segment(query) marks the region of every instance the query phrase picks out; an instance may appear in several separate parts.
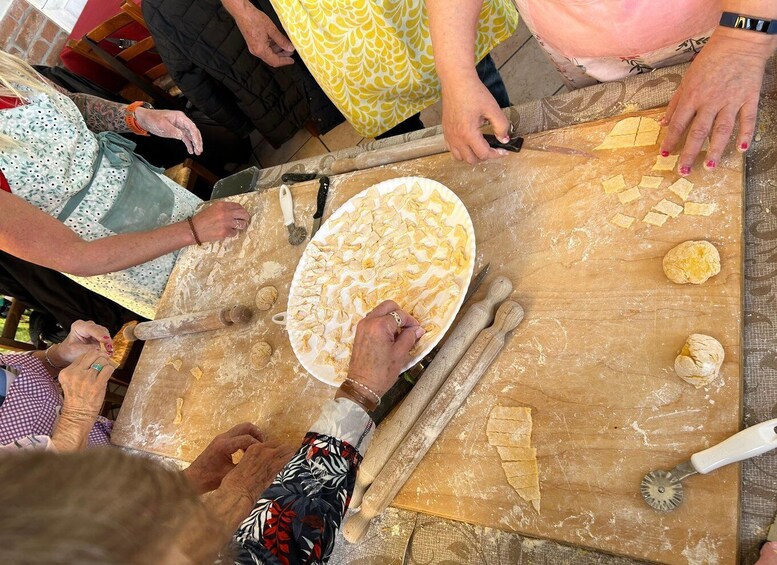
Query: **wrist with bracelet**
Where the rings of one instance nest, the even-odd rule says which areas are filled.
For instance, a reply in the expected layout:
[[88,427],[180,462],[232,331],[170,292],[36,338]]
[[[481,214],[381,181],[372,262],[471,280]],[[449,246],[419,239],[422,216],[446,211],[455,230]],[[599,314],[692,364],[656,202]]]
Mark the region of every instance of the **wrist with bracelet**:
[[47,364],[52,368],[58,370],[64,369],[68,365],[59,366],[53,363],[50,357],[50,352],[59,344],[53,344],[44,350],[44,358]]
[[188,216],[186,219],[190,228],[192,234],[197,245],[198,246],[202,246],[202,243],[196,230],[194,225],[193,218],[192,216]]
[[126,125],[132,133],[143,136],[148,136],[149,132],[140,126],[137,122],[136,112],[138,108],[142,107],[148,109],[153,109],[152,105],[143,101],[137,101],[130,104],[126,107],[124,120]]
[[339,391],[345,396],[363,408],[366,412],[370,412],[374,410],[380,405],[381,399],[380,395],[369,387],[347,376],[340,386]]

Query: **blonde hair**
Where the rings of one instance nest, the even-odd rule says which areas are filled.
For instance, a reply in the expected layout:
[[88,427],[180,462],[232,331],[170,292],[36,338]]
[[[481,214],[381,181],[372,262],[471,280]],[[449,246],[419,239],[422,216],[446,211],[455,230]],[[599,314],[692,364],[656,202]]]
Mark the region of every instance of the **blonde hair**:
[[[26,101],[26,97],[18,88],[23,87],[35,91],[53,94],[54,90],[30,65],[21,59],[4,51],[0,50],[0,96],[16,98]],[[18,145],[14,140],[0,132],[0,148]]]
[[3,455],[0,459],[0,562],[16,565],[44,563],[58,565],[77,563],[85,565],[116,563],[131,565],[162,562],[174,547],[180,549],[195,563],[211,563],[229,535],[209,514],[184,476],[139,455],[132,456],[113,448],[97,448],[81,452],[61,454],[42,451]]

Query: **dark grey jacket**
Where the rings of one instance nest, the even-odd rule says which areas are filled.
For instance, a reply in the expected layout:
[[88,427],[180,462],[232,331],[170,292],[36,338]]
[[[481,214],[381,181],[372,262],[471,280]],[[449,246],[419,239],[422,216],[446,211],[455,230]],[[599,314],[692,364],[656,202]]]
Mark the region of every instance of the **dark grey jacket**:
[[[271,143],[277,147],[290,138],[311,119],[321,134],[343,121],[343,117],[322,91],[298,57],[294,65],[278,68],[270,67],[251,54],[234,20],[218,0],[143,0],[142,7],[147,26],[155,40],[156,46],[173,79],[190,101],[211,118],[236,132],[247,133],[254,127]],[[252,0],[253,4],[264,12],[282,29],[268,0]]]

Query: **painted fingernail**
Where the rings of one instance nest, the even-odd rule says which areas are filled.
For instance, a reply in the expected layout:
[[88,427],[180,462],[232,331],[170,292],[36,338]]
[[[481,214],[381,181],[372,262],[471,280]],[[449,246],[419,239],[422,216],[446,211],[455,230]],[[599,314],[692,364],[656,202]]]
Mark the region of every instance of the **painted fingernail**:
[[708,160],[705,164],[706,168],[710,169],[714,169],[715,168],[717,164],[716,161],[712,160]]
[[109,340],[110,338],[110,336],[106,336],[108,335],[104,336],[103,337],[104,340]]
[[500,142],[504,144],[505,144],[509,143],[510,139],[509,136],[504,136],[504,137],[500,139]]
[[662,126],[664,126],[668,124],[668,119],[664,116],[659,120],[659,124]]
[[749,144],[746,142],[742,142],[739,147],[740,149],[744,151],[748,149],[749,148]]
[[691,169],[689,166],[683,166],[679,168],[679,173],[684,176],[684,175],[688,175],[690,173]]
[[662,150],[660,153],[662,157],[667,157],[669,156],[669,152],[665,150]]
[[417,339],[419,339],[427,332],[420,326],[419,326],[415,328],[415,334]]

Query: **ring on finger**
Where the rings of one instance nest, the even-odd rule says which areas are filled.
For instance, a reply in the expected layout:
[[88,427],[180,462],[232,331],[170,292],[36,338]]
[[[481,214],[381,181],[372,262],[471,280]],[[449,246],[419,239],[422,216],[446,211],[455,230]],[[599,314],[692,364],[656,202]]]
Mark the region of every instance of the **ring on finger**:
[[246,225],[245,227],[244,221],[239,219],[235,219],[234,224],[234,228],[240,231],[241,230],[245,229]]
[[97,371],[98,373],[103,370],[104,366],[102,364],[95,362],[90,365],[90,369],[93,369]]
[[396,311],[392,311],[388,313],[394,319],[397,324],[397,329],[401,328],[403,324],[400,316]]

